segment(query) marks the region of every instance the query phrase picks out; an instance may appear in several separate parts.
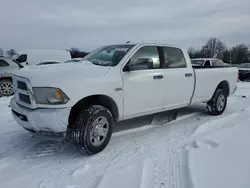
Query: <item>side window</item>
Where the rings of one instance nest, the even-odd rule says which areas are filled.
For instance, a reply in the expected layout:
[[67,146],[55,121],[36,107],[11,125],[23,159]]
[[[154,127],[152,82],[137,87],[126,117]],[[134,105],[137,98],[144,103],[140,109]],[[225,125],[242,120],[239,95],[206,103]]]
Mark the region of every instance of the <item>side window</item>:
[[5,60],[0,59],[0,67],[3,67],[10,66]]
[[143,46],[145,47],[141,47],[132,57],[128,63],[125,67],[124,70],[132,71],[137,70],[157,69],[161,68],[160,67],[160,62],[159,57],[158,50],[156,46]]
[[204,64],[205,67],[211,66],[210,60],[206,60]]
[[23,54],[19,56],[16,60],[18,63],[22,63],[27,61],[27,55],[25,54]]
[[172,47],[163,47],[164,59],[164,60],[162,68],[185,68],[186,66],[186,61],[183,53],[181,49],[176,48]]

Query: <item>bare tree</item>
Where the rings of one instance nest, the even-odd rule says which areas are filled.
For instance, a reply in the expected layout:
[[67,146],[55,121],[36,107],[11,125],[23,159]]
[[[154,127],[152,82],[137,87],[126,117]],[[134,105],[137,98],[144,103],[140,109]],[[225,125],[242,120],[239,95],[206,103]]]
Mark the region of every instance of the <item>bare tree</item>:
[[13,49],[11,49],[6,52],[6,53],[8,57],[12,57],[18,53]]
[[4,54],[4,52],[2,48],[0,48],[0,56],[3,56]]
[[231,64],[232,62],[232,56],[231,58],[232,50],[230,49],[226,49],[223,53],[223,55],[222,60],[226,63],[227,63]]
[[83,51],[81,51],[77,48],[70,48],[70,50],[69,50],[71,54],[71,57],[74,58],[81,58],[85,57],[88,53]]
[[188,53],[191,59],[194,58],[201,58],[202,57],[201,52],[201,50],[193,48],[194,47],[190,47],[188,50]]
[[202,53],[204,57],[213,58],[221,58],[223,57],[223,53],[226,49],[226,47],[224,43],[218,39],[216,38],[210,38],[207,42],[205,46],[202,49]]
[[232,63],[235,64],[243,63],[247,61],[248,61],[248,47],[244,44],[239,44],[241,45],[236,45],[236,46],[232,48],[231,52],[232,56]]

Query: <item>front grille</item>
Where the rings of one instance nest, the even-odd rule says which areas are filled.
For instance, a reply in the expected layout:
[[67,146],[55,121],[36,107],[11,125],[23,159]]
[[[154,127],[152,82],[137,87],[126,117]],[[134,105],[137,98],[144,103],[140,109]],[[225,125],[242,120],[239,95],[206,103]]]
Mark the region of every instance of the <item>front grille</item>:
[[31,101],[29,95],[27,95],[19,93],[19,100],[25,103],[30,104],[31,104]]
[[15,99],[18,104],[22,106],[30,109],[34,109],[37,107],[36,104],[35,100],[33,96],[33,89],[31,84],[28,78],[25,78],[17,76],[13,76],[13,81],[15,92]]
[[17,86],[18,88],[23,90],[28,91],[28,89],[26,83],[21,81],[17,81]]

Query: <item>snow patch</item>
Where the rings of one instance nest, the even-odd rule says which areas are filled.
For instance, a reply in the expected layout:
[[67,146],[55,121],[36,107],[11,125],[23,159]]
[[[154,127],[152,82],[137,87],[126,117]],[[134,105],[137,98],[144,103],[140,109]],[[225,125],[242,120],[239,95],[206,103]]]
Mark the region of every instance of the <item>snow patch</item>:
[[141,179],[140,188],[147,188],[151,183],[154,179],[154,173],[155,167],[156,165],[154,160],[150,159],[146,159],[143,166],[142,174]]
[[77,169],[72,172],[72,176],[75,178],[78,178],[85,175],[86,174],[90,167],[89,163],[88,165],[87,163],[85,166]]
[[205,147],[211,148],[215,148],[219,147],[219,144],[216,142],[212,140],[201,139],[199,140],[195,140],[191,142],[191,143],[187,145],[186,149],[197,149]]
[[194,136],[196,136],[202,133],[206,132],[215,128],[217,129],[228,122],[229,122],[235,118],[238,114],[239,113],[234,113],[223,117],[217,118],[214,119],[202,124],[202,125],[198,127],[193,135]]
[[152,125],[147,125],[145,126],[136,128],[128,130],[122,131],[117,132],[112,134],[112,137],[124,136],[125,135],[138,132],[143,131],[154,128],[156,127]]
[[0,162],[0,173],[3,173],[5,169],[10,167],[12,165],[5,159],[1,159]]
[[134,165],[130,165],[119,169],[108,171],[107,170],[103,176],[102,176],[98,185],[97,188],[129,188],[139,188],[141,183],[142,170],[142,166],[140,164],[136,164]]
[[187,149],[185,149],[181,152],[180,159],[180,165],[181,169],[180,178],[180,182],[181,188],[183,187],[184,188],[184,187],[191,188],[195,188],[193,180],[191,175],[192,175],[190,171],[189,164],[189,154]]

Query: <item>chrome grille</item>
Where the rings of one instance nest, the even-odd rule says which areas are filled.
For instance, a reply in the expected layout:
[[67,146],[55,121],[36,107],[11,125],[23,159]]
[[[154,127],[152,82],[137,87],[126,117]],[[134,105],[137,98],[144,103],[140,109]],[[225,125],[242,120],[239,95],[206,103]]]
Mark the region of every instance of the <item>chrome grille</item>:
[[14,89],[15,91],[15,99],[18,104],[27,108],[34,109],[36,108],[36,104],[35,101],[32,87],[30,82],[29,79],[21,77],[15,76],[13,78]]
[[17,81],[17,85],[18,89],[22,89],[23,90],[28,91],[28,89],[26,83],[21,81]]
[[19,97],[20,101],[24,102],[28,104],[32,104],[31,103],[29,95],[27,95],[19,93]]

